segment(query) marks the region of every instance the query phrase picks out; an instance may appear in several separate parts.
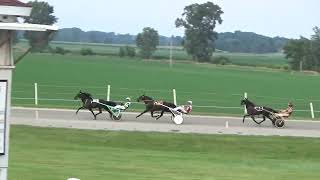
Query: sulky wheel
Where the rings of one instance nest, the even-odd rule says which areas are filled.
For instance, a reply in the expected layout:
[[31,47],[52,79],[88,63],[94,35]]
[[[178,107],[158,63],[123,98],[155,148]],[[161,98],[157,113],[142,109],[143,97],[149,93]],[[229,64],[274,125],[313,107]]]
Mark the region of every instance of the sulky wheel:
[[182,124],[184,120],[183,119],[182,115],[178,115],[174,116],[174,114],[171,118],[171,119],[175,124],[180,125]]
[[118,121],[121,120],[122,114],[117,115],[119,116],[111,115],[111,119],[116,120],[114,121]]
[[280,117],[278,117],[275,122],[275,124],[274,122],[275,127],[279,128],[283,128],[285,124],[285,121]]

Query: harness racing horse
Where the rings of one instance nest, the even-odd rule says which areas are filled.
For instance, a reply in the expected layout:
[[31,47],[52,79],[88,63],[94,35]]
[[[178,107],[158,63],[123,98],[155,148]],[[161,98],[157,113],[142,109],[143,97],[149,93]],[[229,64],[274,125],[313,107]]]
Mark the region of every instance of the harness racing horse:
[[[84,92],[80,91],[74,98],[75,100],[77,99],[81,99],[82,103],[82,106],[77,109],[76,114],[78,113],[80,109],[87,109],[93,114],[94,118],[94,120],[96,120],[96,116],[102,113],[102,109],[104,109],[109,112],[110,116],[112,116],[112,113],[109,108],[104,105],[108,105],[110,106],[114,106],[118,105],[116,103],[111,101],[107,101],[102,99],[95,100],[93,99],[91,94],[89,93]],[[95,114],[93,111],[93,109],[98,109],[99,111],[99,113]]]
[[[153,100],[151,97],[145,95],[141,95],[137,100],[137,102],[144,102],[146,109],[135,118],[137,118],[141,116],[143,114],[149,111],[150,111],[152,117],[157,119],[155,120],[157,120],[163,116],[164,112],[170,112],[172,115],[172,113],[169,108],[176,108],[176,105],[172,103],[168,102],[162,101],[161,102]],[[160,115],[156,116],[155,117],[153,113],[157,111],[161,111]],[[164,106],[159,105],[154,102],[157,102],[164,105]]]
[[[243,117],[243,124],[246,117],[250,116],[255,123],[260,124],[266,120],[266,117],[272,121],[273,125],[275,124],[275,120],[271,117],[272,113],[277,113],[277,111],[271,108],[263,106],[259,107],[257,107],[254,103],[250,101],[246,98],[242,100],[241,101],[241,105],[245,105],[246,106],[247,114],[246,113]],[[254,116],[256,116],[257,115],[261,115],[263,116],[263,120],[259,122],[256,121]]]

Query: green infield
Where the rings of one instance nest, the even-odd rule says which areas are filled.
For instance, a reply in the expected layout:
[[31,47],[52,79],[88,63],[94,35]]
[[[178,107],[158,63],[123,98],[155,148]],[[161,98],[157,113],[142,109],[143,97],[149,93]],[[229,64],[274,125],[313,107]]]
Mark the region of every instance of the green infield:
[[[122,101],[128,96],[135,100],[139,96],[145,93],[153,98],[173,101],[172,89],[176,88],[178,104],[182,104],[189,100],[194,100],[194,113],[240,115],[244,113],[239,101],[243,98],[244,91],[248,93],[248,97],[259,105],[271,106],[277,109],[286,107],[288,101],[293,101],[296,110],[307,110],[294,112],[294,117],[310,117],[309,103],[313,102],[315,111],[320,107],[319,92],[318,94],[320,76],[300,73],[292,73],[267,69],[232,66],[217,66],[209,64],[201,64],[191,63],[187,64],[177,63],[170,69],[167,62],[102,56],[88,56],[32,54],[24,59],[15,69],[13,87],[13,105],[22,106],[34,106],[34,83],[38,82],[39,107],[51,107],[74,108],[78,107],[80,103],[72,101],[76,93],[82,90],[92,93],[94,97],[107,99],[107,85],[111,84],[111,100]],[[132,109],[142,109],[143,105],[133,104]],[[316,111],[316,117],[319,117],[320,113]]]
[[190,134],[160,133],[152,133],[78,130],[47,128],[39,128],[23,126],[12,126],[11,130],[10,145],[9,180],[49,180],[66,179],[70,177],[76,177],[80,179],[97,180],[114,179],[121,180],[162,179],[171,180],[205,179],[226,180],[234,179],[241,180],[263,180],[278,179],[299,180],[303,179],[314,180],[320,179],[320,158],[319,154],[320,138],[308,138],[243,136],[204,135]]
[[[231,53],[225,52],[218,50],[214,53],[214,57],[224,56],[228,58],[232,64],[238,65],[253,66],[261,66],[273,68],[288,68],[288,61],[283,54],[279,53],[258,54],[246,53]],[[89,48],[93,50],[93,52],[102,55],[111,55],[118,56],[120,47],[126,46],[123,44],[108,44],[90,43],[68,42],[51,42],[50,45],[53,48],[60,47],[70,51],[74,54],[80,54],[81,49],[85,48]],[[178,60],[185,60],[189,61],[192,60],[192,57],[188,55],[184,49],[180,46],[172,46],[172,53],[173,59]],[[159,46],[153,55],[155,59],[170,59],[170,46]],[[22,49],[26,49],[28,46],[27,42],[22,40],[14,47],[17,47],[17,50]],[[137,47],[134,45],[128,45],[135,48]],[[138,52],[137,48],[135,52]]]

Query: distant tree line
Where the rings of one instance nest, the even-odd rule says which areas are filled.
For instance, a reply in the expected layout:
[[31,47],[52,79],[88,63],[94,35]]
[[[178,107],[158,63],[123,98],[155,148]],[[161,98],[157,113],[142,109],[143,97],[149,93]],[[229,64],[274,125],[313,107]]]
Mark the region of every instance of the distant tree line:
[[[142,32],[136,35],[124,34],[117,34],[113,32],[109,32],[91,31],[85,32],[78,28],[65,28],[57,32],[53,38],[49,37],[46,33],[20,32],[17,37],[28,39],[31,47],[28,51],[41,52],[48,52],[62,54],[70,53],[72,51],[59,47],[53,48],[48,46],[50,40],[69,42],[94,43],[117,44],[127,44],[127,46],[119,48],[118,56],[136,57],[136,49],[131,45],[135,44],[140,57],[148,59],[152,57],[158,45],[167,46],[171,44],[175,46],[183,45],[184,49],[193,60],[204,62],[212,62],[218,64],[229,64],[228,59],[221,57],[217,58],[212,56],[216,49],[231,52],[264,53],[280,52],[289,39],[277,37],[273,38],[260,35],[250,32],[245,32],[237,31],[233,33],[216,33],[215,26],[223,22],[221,15],[224,13],[219,5],[213,3],[209,1],[202,4],[196,3],[186,6],[183,11],[180,18],[177,18],[175,22],[176,28],[184,28],[184,37],[178,36],[167,37],[159,35],[157,30],[150,27],[145,27]],[[302,38],[298,42],[292,41],[286,46],[287,58],[299,59],[299,66],[305,65],[307,69],[318,67],[317,61],[315,60],[311,42],[311,48],[307,48],[305,44],[309,44],[308,39]],[[53,24],[57,22],[57,18],[53,15],[54,11],[53,7],[45,2],[34,1],[29,3],[33,8],[30,18],[25,18],[26,22],[30,23]],[[101,55],[88,48],[83,48],[79,53],[83,55]],[[303,59],[300,58],[301,52],[297,56],[289,47],[303,47]],[[296,68],[296,64],[293,64],[294,68]],[[319,29],[315,28],[315,31]]]
[[[123,34],[119,34],[112,32],[89,31],[85,32],[78,28],[62,28],[56,34],[53,40],[55,41],[76,42],[94,43],[115,44],[136,44],[136,41],[137,35]],[[167,37],[159,35],[159,44],[162,45],[167,46],[165,45],[170,45],[171,39],[172,41],[174,46],[180,46],[183,38],[179,36]]]
[[215,44],[216,48],[222,50],[230,52],[256,53],[265,53],[280,52],[288,40],[287,38],[277,37],[273,38],[261,35],[251,32],[246,32],[236,31],[233,33],[228,32],[224,33],[220,33],[218,34],[218,38],[215,42]]
[[[280,37],[275,37],[273,38],[256,34],[251,32],[245,32],[237,31],[233,33],[229,32],[216,34],[218,38],[215,42],[215,48],[224,51],[232,52],[255,53],[267,53],[280,52],[289,39]],[[78,42],[93,43],[118,44],[136,45],[136,35],[124,34],[117,34],[113,32],[105,33],[107,32],[91,31],[85,32],[78,28],[63,28],[58,31],[52,41]],[[179,36],[169,37],[159,35],[159,45],[164,46],[169,46],[172,38],[173,45],[178,46],[182,45],[183,41],[183,37]],[[22,32],[20,33],[19,38],[23,38]]]

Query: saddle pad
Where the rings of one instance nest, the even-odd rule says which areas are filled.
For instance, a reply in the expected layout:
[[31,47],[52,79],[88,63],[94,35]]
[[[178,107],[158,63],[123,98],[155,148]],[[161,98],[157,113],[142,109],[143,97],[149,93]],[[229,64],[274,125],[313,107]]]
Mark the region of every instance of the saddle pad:
[[99,103],[99,99],[93,99],[92,102],[97,103]]

